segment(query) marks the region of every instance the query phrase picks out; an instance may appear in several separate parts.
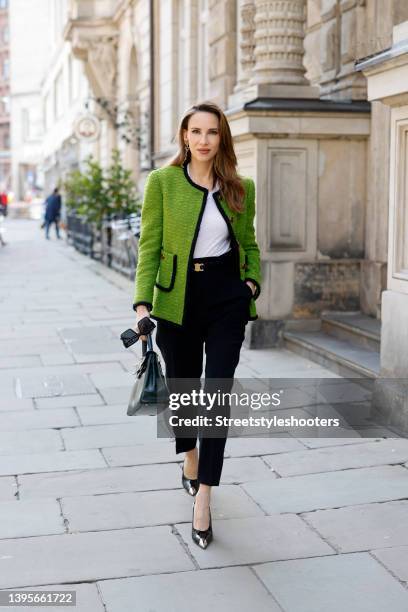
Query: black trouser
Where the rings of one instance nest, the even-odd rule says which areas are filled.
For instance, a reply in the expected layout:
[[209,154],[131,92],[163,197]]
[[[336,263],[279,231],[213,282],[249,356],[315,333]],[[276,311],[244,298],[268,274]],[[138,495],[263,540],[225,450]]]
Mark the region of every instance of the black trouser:
[[[245,327],[249,319],[249,304],[252,293],[247,284],[240,279],[232,251],[219,257],[194,259],[193,262],[205,262],[210,260],[218,264],[198,273],[190,269],[187,287],[185,324],[180,328],[165,321],[157,321],[156,341],[165,362],[167,379],[195,379],[200,381],[203,368],[203,346],[205,345],[206,362],[204,391],[215,392],[211,379],[222,379],[222,392],[228,392],[232,389],[234,373],[239,361],[241,347],[245,334]],[[200,435],[198,478],[201,483],[213,486],[219,485],[222,470],[226,437],[207,437]],[[191,437],[177,436],[176,428],[173,428],[176,441],[176,453],[185,452],[195,448],[197,440],[197,431]],[[171,393],[175,389],[169,385]],[[229,379],[229,385],[224,379]]]

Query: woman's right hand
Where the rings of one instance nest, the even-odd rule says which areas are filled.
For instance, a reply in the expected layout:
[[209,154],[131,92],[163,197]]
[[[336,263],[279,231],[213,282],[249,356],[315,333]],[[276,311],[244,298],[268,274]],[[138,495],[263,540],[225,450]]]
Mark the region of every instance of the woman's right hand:
[[[139,321],[145,317],[149,317],[150,319],[150,313],[148,309],[145,305],[138,305],[136,309],[136,322],[135,329],[139,334],[138,323]],[[147,336],[145,335],[141,335],[140,338],[141,340],[146,342],[147,340]]]

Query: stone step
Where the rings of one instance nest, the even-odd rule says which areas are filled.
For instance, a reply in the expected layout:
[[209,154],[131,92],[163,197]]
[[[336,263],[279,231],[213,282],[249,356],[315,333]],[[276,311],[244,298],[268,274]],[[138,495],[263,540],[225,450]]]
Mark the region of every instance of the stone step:
[[374,350],[380,352],[381,321],[360,312],[345,312],[337,313],[331,312],[321,315],[321,330],[329,335],[345,341],[349,342],[353,345]]
[[380,355],[379,351],[354,345],[347,341],[337,338],[322,331],[284,331],[283,335],[285,347],[331,370],[340,376],[349,377],[360,377],[373,379],[378,376],[380,368]]

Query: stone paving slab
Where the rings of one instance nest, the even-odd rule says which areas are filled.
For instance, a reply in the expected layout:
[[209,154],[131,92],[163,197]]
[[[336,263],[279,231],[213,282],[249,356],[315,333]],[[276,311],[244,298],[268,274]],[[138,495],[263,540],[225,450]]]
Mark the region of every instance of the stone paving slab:
[[135,612],[135,601],[139,611],[170,612],[183,612],[189,609],[199,612],[207,612],[211,610],[222,612],[247,612],[255,608],[257,612],[281,612],[281,609],[254,575],[249,568],[241,567],[221,568],[181,573],[102,581],[98,584],[107,612]]
[[41,411],[37,410],[9,412],[0,413],[0,431],[17,431],[32,430],[79,426],[80,422],[76,412],[71,408],[63,408],[50,411]]
[[103,389],[111,387],[132,386],[134,381],[134,377],[128,372],[114,372],[110,374],[106,373],[97,374],[99,373],[91,374],[90,378],[94,386],[98,389]]
[[34,354],[30,355],[25,354],[24,356],[13,357],[9,356],[0,358],[0,369],[6,369],[20,367],[26,367],[41,366],[42,362],[39,355]]
[[42,472],[49,472],[84,469],[102,468],[107,466],[100,452],[94,449],[87,450],[56,452],[29,454],[3,455],[0,462],[0,475],[31,474]]
[[346,555],[285,561],[255,566],[254,570],[277,600],[285,612],[383,612],[388,609],[394,612],[405,612],[408,608],[408,591],[402,586],[374,559],[368,553],[355,553]]
[[0,502],[11,500],[13,499],[17,489],[17,485],[15,479],[11,477],[0,477]]
[[398,547],[375,550],[371,553],[394,575],[400,580],[408,583],[408,546],[400,546]]
[[130,397],[133,384],[134,380],[130,379],[129,380],[128,384],[124,386],[113,387],[109,387],[105,388],[99,390],[100,395],[104,400],[106,404],[128,403]]
[[64,365],[49,366],[45,369],[43,367],[34,367],[27,370],[27,368],[15,368],[6,372],[0,372],[0,381],[7,380],[14,382],[14,379],[29,374],[29,379],[34,379],[43,376],[45,371],[47,375],[54,376],[76,376],[91,375],[95,373],[105,373],[110,374],[114,372],[123,372],[123,369],[118,362],[91,362],[87,363],[79,363]]
[[344,447],[327,447],[287,453],[265,457],[265,461],[281,476],[288,476],[340,470],[351,468],[366,467],[388,464],[397,464],[408,460],[408,439],[385,439],[352,446],[345,452]]
[[0,398],[0,414],[4,412],[24,411],[33,410],[34,408],[34,404],[32,399],[28,399],[8,398]]
[[108,464],[113,467],[119,467],[148,464],[154,464],[172,462],[179,462],[183,461],[183,453],[176,454],[175,449],[174,440],[168,441],[165,439],[160,439],[142,444],[138,444],[131,446],[109,447],[100,449]]
[[10,324],[5,326],[0,326],[0,338],[5,339],[23,339],[36,337],[39,338],[58,338],[58,331],[55,329],[47,325],[38,325],[34,326],[28,325],[21,325],[14,327]]
[[[41,353],[53,352],[53,351],[57,352],[63,349],[64,347],[62,343],[59,339],[51,338],[44,341],[37,338],[27,338],[23,341],[17,342],[14,340],[0,340],[0,354],[12,357],[32,355],[38,355]],[[22,364],[16,367],[27,367]]]
[[389,501],[408,497],[408,471],[400,466],[380,466],[382,467],[365,468],[281,478],[271,481],[246,483],[242,485],[249,495],[269,514],[284,512],[293,512],[297,513],[306,511],[384,501]]
[[[83,341],[73,342],[71,345],[71,350],[74,355],[78,357],[86,355],[91,355],[95,354],[100,356],[108,354],[114,354],[123,355],[123,351],[126,350],[121,342],[120,338],[115,339],[103,338],[90,341]],[[108,315],[105,312],[105,317]]]
[[34,537],[11,540],[2,540],[0,562],[0,589],[43,584],[92,581],[110,578],[124,577],[158,573],[183,571],[195,569],[192,562],[168,526],[139,528],[110,531]]
[[4,431],[0,432],[0,455],[20,454],[26,454],[30,452],[35,453],[58,451],[63,449],[63,443],[58,431],[50,429],[45,430],[27,431]]
[[91,342],[89,343],[105,340],[112,340],[113,336],[112,332],[107,327],[83,325],[81,326],[63,327],[59,329],[59,334],[67,345],[71,345],[80,342]]
[[36,500],[3,502],[0,503],[0,539],[11,538],[21,538],[30,536],[49,535],[53,534],[64,533],[65,529],[59,503],[55,500],[49,499]]
[[203,551],[191,540],[191,521],[188,525],[184,523],[175,525],[201,569],[206,568],[258,563],[277,560],[328,555],[335,554],[333,549],[316,534],[296,515],[281,515],[212,521],[213,527],[214,539],[210,547]]
[[225,454],[232,457],[257,456],[280,453],[287,451],[304,450],[304,447],[301,442],[285,434],[276,434],[268,438],[262,437],[257,438],[253,437],[239,437],[235,438],[229,437],[226,443]]
[[53,365],[60,365],[71,364],[76,363],[74,359],[68,352],[64,351],[60,351],[56,352],[51,352],[45,353],[41,351],[40,356],[41,361],[44,366]]
[[318,448],[322,447],[335,446],[344,447],[351,444],[360,444],[369,441],[373,442],[381,439],[381,436],[371,438],[367,438],[360,436],[356,430],[351,437],[342,437],[344,436],[323,438],[318,437],[314,438],[301,437],[302,442],[306,447],[311,448]]
[[78,428],[61,429],[61,434],[64,440],[67,450],[72,450],[96,448],[132,445],[145,441],[157,439],[157,423],[155,417],[145,416],[138,416],[136,420],[128,417],[128,423],[122,424],[116,424],[85,426]]
[[273,479],[278,477],[265,463],[260,457],[238,457],[236,458],[228,458],[224,460],[222,473],[221,476],[221,484],[227,484],[225,483],[236,484],[258,480]]
[[[192,516],[192,500],[181,487],[176,490],[142,492],[144,493],[120,493],[105,495],[71,497],[62,499],[63,515],[68,520],[70,532],[104,530],[161,525],[185,522],[190,524]],[[255,516],[263,516],[262,510],[236,485],[225,485],[221,490],[216,492],[212,498],[212,514],[214,518],[241,518]]]
[[95,393],[95,388],[85,374],[47,374],[43,373],[42,376],[28,374],[18,376],[16,383],[16,391],[17,397],[26,398],[36,398],[83,395]]
[[[46,591],[57,592],[75,591],[76,595],[76,606],[73,608],[68,606],[68,610],[75,610],[75,612],[107,612],[100,598],[96,584],[77,583],[73,584],[46,585],[39,587],[29,587],[25,589],[18,589],[18,591]],[[44,612],[45,609],[48,612],[61,612],[61,606],[35,606],[25,607],[31,612]],[[13,606],[11,607],[2,607],[2,612],[15,612],[22,608]]]
[[96,409],[92,406],[81,406],[76,409],[83,425],[101,425],[117,423],[132,423],[132,418],[127,415],[127,404],[124,403],[120,404],[112,404],[108,406],[100,406]]
[[367,504],[342,508],[317,511],[303,514],[302,517],[329,543],[341,552],[352,552],[408,545],[408,500]]
[[[85,365],[89,363],[101,363],[111,363],[115,362],[119,365],[121,360],[126,359],[126,354],[123,354],[123,352],[117,352],[103,353],[97,352],[99,353],[73,353],[75,360],[78,365],[82,364]],[[129,327],[129,319],[126,319],[123,323],[123,331]],[[134,365],[136,362],[136,358],[132,367],[134,370]],[[122,400],[116,400],[117,402]],[[131,349],[127,349],[128,351]]]
[[[175,463],[168,464],[148,465],[129,467],[74,471],[24,475],[18,476],[20,499],[44,497],[52,497],[56,498],[74,496],[156,490],[181,488],[181,471],[179,466]],[[3,486],[6,492],[13,481],[11,478],[9,484]]]
[[54,410],[60,408],[73,408],[84,405],[89,406],[100,406],[106,404],[99,394],[95,393],[96,394],[90,394],[78,396],[65,396],[46,398],[42,398],[36,399],[36,407],[40,410]]

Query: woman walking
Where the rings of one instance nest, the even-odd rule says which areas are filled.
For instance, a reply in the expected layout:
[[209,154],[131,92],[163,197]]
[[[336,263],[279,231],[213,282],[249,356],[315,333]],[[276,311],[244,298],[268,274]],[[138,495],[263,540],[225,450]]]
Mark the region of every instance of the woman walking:
[[[260,293],[260,254],[254,232],[255,190],[253,179],[239,176],[230,128],[222,110],[215,103],[205,102],[192,107],[182,117],[178,133],[179,151],[169,164],[150,173],[145,186],[135,292],[133,308],[136,312],[136,329],[143,331],[142,319],[152,316],[157,322],[156,341],[165,362],[167,379],[200,379],[203,367],[203,346],[206,354],[205,390],[214,391],[211,379],[230,379],[229,392],[238,363],[247,321],[257,319],[255,301]],[[213,434],[209,437],[200,437],[199,453],[196,434],[189,437],[178,435],[175,430],[175,453],[185,453],[182,475],[182,486],[194,497],[192,523],[192,540],[205,549],[213,538],[210,504],[211,487],[219,485],[222,470],[226,437]]]

